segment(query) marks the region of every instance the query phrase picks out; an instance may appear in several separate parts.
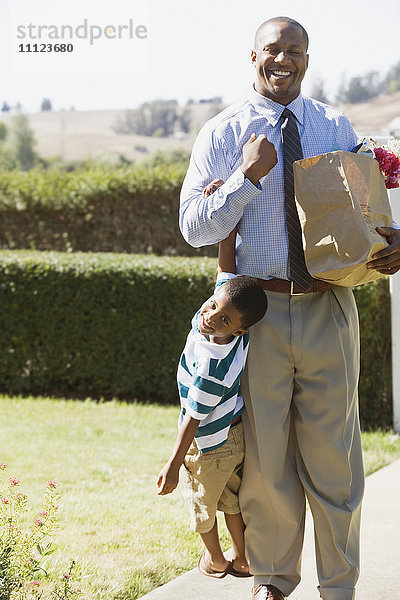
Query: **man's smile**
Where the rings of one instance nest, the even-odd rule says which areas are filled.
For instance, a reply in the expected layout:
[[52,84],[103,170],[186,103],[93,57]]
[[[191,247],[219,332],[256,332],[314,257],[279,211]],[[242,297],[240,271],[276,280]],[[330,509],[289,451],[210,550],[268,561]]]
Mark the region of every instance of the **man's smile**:
[[274,78],[279,79],[286,79],[292,75],[293,73],[292,71],[282,70],[268,70],[267,73],[268,74],[272,75]]

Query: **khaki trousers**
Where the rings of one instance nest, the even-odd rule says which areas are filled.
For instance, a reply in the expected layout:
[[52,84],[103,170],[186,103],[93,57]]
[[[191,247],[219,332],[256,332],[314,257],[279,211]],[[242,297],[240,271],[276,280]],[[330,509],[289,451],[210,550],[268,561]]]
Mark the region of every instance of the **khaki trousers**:
[[359,571],[359,538],[360,514],[364,483],[358,411],[359,341],[357,309],[351,289],[336,286],[329,291],[295,296],[274,292],[266,292],[270,304],[264,319],[251,328],[248,362],[241,386],[246,408],[244,422],[246,449],[243,478],[239,499],[246,527],[245,535],[251,571],[255,576],[255,584],[273,584],[288,596],[300,580],[306,496],[314,518],[315,542],[320,594],[324,600],[352,600]]

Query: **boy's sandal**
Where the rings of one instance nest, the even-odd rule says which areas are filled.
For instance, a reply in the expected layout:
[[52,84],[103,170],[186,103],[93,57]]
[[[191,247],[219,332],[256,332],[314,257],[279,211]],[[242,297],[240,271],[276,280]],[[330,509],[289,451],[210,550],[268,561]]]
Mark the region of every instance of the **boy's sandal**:
[[237,571],[232,565],[232,568],[229,574],[235,577],[241,578],[245,578],[252,577],[254,576],[248,572]]
[[200,557],[198,563],[198,568],[201,573],[206,576],[220,579],[223,578],[231,572],[233,565],[231,560],[224,571],[215,571],[207,561],[206,558],[206,550]]

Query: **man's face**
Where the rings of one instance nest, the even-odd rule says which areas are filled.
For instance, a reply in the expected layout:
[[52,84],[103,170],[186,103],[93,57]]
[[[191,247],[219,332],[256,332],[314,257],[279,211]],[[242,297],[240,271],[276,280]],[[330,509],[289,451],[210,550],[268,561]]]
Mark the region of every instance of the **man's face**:
[[251,58],[256,70],[256,81],[255,88],[258,93],[280,104],[287,105],[299,95],[302,81],[308,66],[308,58],[306,43],[301,29],[295,25],[283,22],[275,22],[265,26],[259,37],[256,49],[252,51]]
[[200,309],[199,322],[199,331],[204,335],[224,339],[233,336],[241,335],[246,332],[241,323],[241,314],[232,304],[222,287],[216,291],[214,295],[204,302]]

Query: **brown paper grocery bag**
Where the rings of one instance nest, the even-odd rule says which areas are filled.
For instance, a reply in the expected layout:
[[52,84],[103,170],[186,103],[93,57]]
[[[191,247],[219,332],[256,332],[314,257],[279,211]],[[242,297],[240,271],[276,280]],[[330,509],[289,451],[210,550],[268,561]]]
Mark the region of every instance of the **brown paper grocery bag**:
[[384,179],[380,171],[378,163],[374,158],[345,151],[335,151],[314,157],[294,162],[294,170],[296,201],[302,230],[306,264],[310,273],[315,277],[335,284],[349,287],[372,281],[383,276],[376,271],[367,269],[365,265],[374,253],[388,246],[386,239],[375,231],[376,226],[392,227],[392,214]]

